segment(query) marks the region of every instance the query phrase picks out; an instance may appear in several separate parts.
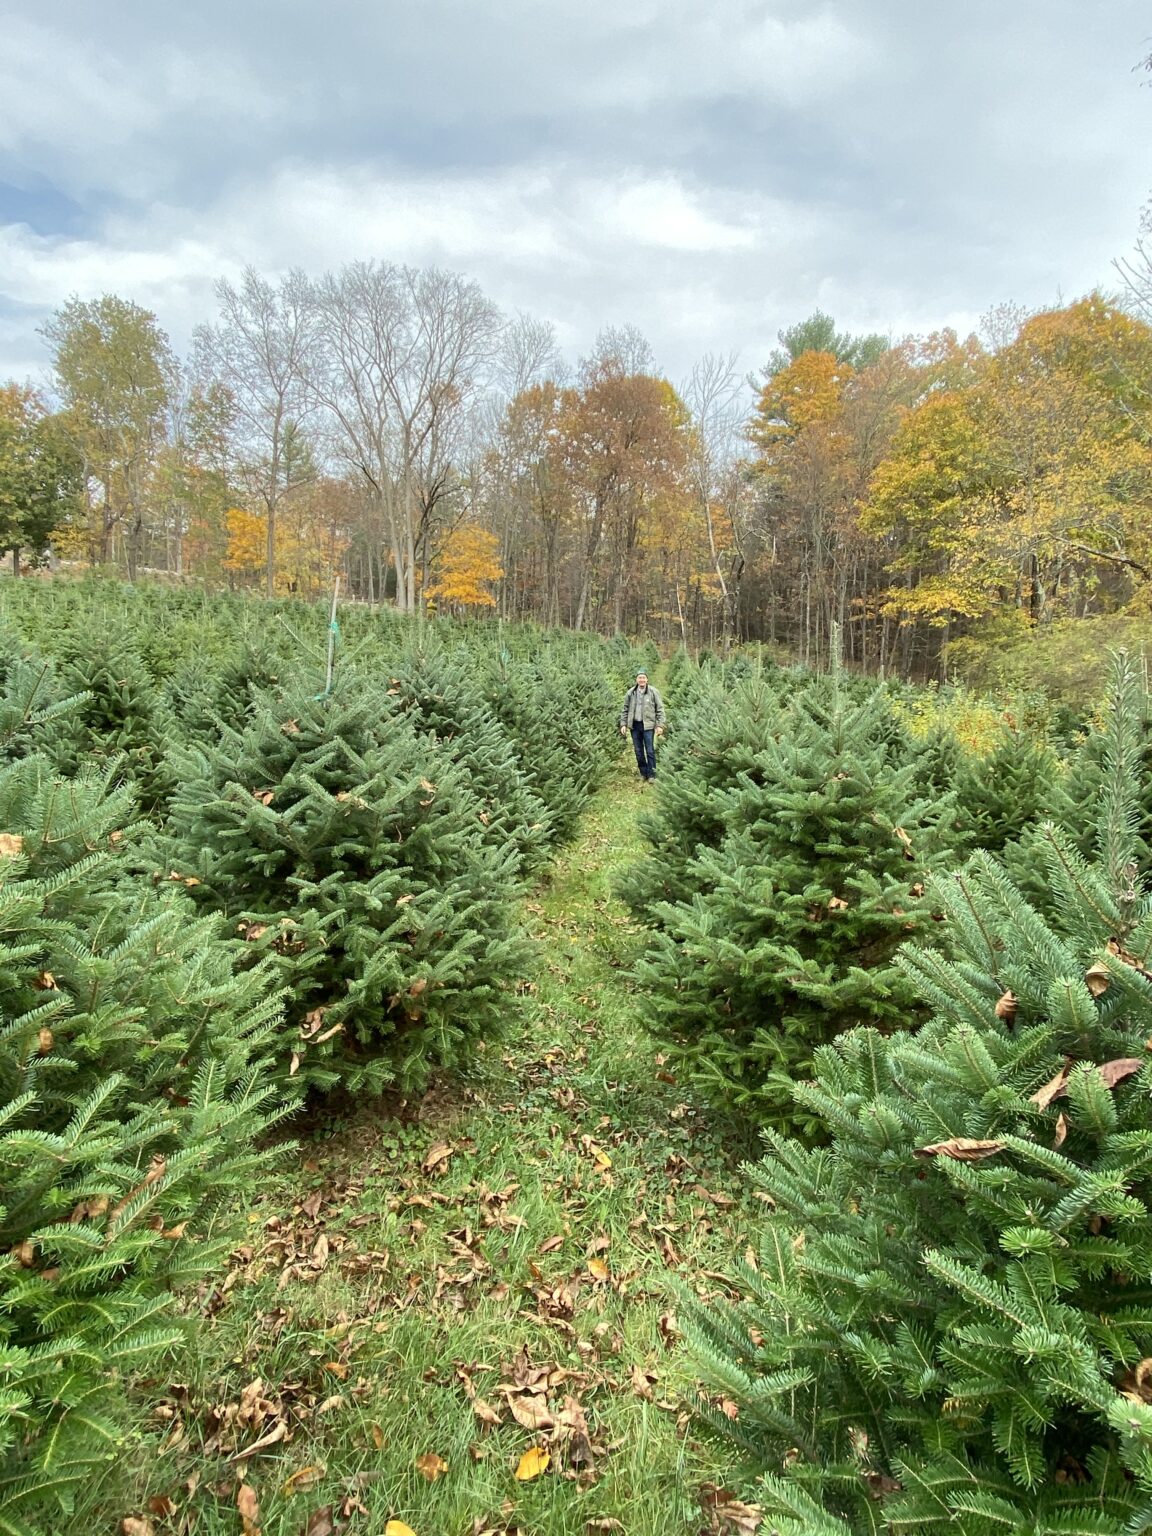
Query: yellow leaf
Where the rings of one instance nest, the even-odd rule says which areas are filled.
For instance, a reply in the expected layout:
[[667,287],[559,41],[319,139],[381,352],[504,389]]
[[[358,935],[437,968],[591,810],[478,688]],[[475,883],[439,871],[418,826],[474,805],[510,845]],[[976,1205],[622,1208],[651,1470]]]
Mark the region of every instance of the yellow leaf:
[[598,1258],[589,1258],[587,1266],[589,1273],[597,1282],[607,1282],[610,1278],[610,1271],[608,1265]]
[[535,1479],[545,1471],[550,1464],[551,1458],[550,1453],[542,1447],[537,1446],[532,1448],[523,1454],[516,1469],[515,1476],[518,1481],[529,1481]]
[[414,1465],[424,1478],[430,1482],[435,1482],[448,1471],[448,1463],[436,1453],[429,1452],[416,1456]]
[[311,1487],[322,1479],[324,1472],[323,1467],[313,1466],[305,1466],[292,1474],[287,1478],[283,1486],[283,1492],[285,1496],[289,1496],[301,1490]]
[[389,1520],[386,1524],[384,1530],[384,1536],[416,1536],[416,1533],[408,1525],[401,1521],[397,1520]]

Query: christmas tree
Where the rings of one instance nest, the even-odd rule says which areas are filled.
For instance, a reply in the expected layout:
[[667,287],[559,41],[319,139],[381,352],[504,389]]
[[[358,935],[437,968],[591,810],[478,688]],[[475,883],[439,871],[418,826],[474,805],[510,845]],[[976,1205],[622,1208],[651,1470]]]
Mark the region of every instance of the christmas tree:
[[1149,1046],[1152,1032],[1152,896],[1138,878],[1136,826],[1140,791],[1140,690],[1131,664],[1121,658],[1113,687],[1093,861],[1086,861],[1057,827],[1042,831],[1054,916],[1047,920],[1026,902],[993,856],[979,852],[959,875],[935,882],[948,951],[913,946],[900,954],[900,970],[933,1016],[917,1033],[850,1032],[817,1052],[815,1080],[793,1090],[829,1140],[817,1149],[768,1131],[769,1153],[752,1175],[769,1211],[758,1255],[731,1279],[739,1300],[691,1301],[686,1328],[709,1388],[727,1399],[727,1411],[703,1410],[718,1433],[734,1435],[758,1473],[769,1527],[785,1536],[946,1529],[977,1536],[998,1531],[1119,1534],[1152,1524],[1152,1176]]
[[47,761],[32,755],[0,767],[0,1233],[0,1528],[9,1534],[64,1527],[74,1488],[122,1443],[120,1376],[149,1367],[182,1333],[172,1314],[171,1291],[212,1267],[232,1235],[212,1222],[221,1203],[260,1177],[274,1154],[253,1144],[282,1114],[267,1055],[278,1020],[280,998],[266,969],[235,974],[236,943],[222,939],[215,920],[196,919],[181,888],[155,888],[130,876],[131,792],[95,766],[62,780]]
[[[744,708],[747,689],[732,692],[743,734],[710,769],[715,781],[736,773],[727,788],[708,784],[709,770],[672,791],[681,828],[695,812],[696,849],[686,863],[667,858],[671,881],[690,894],[649,905],[656,931],[638,969],[654,1028],[667,1038],[674,1069],[724,1102],[754,1107],[759,1116],[795,1118],[791,1080],[810,1075],[814,1048],[845,1028],[870,1021],[885,1029],[904,1029],[916,1017],[907,980],[890,963],[899,943],[932,923],[924,882],[947,854],[950,801],[925,802],[915,797],[912,767],[892,759],[889,704],[877,689],[853,703],[835,677],[794,695],[774,716]],[[660,845],[647,867],[661,863]]]
[[224,915],[245,940],[252,958],[270,957],[292,997],[280,1058],[282,1071],[318,1086],[400,1083],[405,1089],[421,1086],[435,1067],[459,1064],[471,1042],[496,1028],[509,1007],[508,993],[522,972],[526,942],[516,920],[521,858],[514,843],[492,844],[482,819],[485,811],[447,745],[418,730],[395,695],[350,672],[324,697],[307,691],[265,695],[243,730],[225,729],[217,742],[173,750],[178,785],[165,835],[157,846],[159,876],[184,881],[198,905]]

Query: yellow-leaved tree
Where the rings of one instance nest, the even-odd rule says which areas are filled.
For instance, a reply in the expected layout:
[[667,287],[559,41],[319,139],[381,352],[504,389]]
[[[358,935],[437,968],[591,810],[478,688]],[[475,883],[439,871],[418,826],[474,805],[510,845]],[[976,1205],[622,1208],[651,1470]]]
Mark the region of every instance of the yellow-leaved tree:
[[495,607],[496,599],[492,589],[505,575],[498,556],[499,541],[496,534],[477,525],[464,523],[448,534],[437,557],[434,578],[425,590],[426,599],[452,611]]

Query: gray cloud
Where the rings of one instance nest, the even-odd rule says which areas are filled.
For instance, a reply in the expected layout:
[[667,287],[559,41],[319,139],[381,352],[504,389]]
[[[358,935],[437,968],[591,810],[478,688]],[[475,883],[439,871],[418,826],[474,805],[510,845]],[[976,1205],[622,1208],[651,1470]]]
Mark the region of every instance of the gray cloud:
[[1037,306],[1111,281],[1110,260],[1131,242],[1146,188],[1151,96],[1132,67],[1151,46],[1143,6],[1120,0],[1101,10],[1067,0],[978,0],[947,10],[916,0],[632,0],[443,0],[312,3],[206,0],[178,9],[124,0],[94,11],[87,0],[44,0],[10,19],[0,62],[0,320],[0,377],[43,366],[35,326],[70,293],[118,292],[153,307],[179,347],[211,307],[211,281],[251,261],[270,272],[373,255],[452,266],[477,278],[499,303],[552,318],[572,353],[587,347],[603,323],[634,322],[649,335],[661,364],[677,376],[703,351],[737,349],[751,367],[771,349],[776,330],[822,305],[845,326],[894,332],[971,325],[985,307],[1006,297]]

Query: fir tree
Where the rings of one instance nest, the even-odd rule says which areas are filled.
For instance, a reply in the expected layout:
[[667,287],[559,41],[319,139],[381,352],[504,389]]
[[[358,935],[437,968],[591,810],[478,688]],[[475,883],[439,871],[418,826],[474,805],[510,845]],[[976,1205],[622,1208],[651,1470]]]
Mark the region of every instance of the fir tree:
[[1140,759],[1139,694],[1131,665],[1118,663],[1104,759],[1106,785],[1091,863],[1052,825],[1043,831],[1054,916],[1046,921],[1019,893],[994,857],[979,852],[959,876],[937,881],[950,952],[913,947],[901,953],[900,968],[934,1017],[916,1034],[853,1031],[817,1052],[815,1081],[794,1090],[831,1142],[815,1150],[769,1130],[769,1154],[752,1175],[770,1210],[757,1259],[733,1278],[740,1300],[689,1301],[688,1333],[706,1382],[738,1406],[737,1417],[705,1410],[717,1432],[734,1435],[759,1472],[768,1525],[783,1536],[947,1529],[974,1536],[1006,1531],[1117,1536],[1152,1524],[1152,1159],[1147,1042],[1152,1036],[1152,896],[1138,880],[1134,856]]
[[388,690],[400,715],[409,719],[416,730],[442,745],[466,774],[477,805],[477,815],[484,840],[496,848],[514,847],[522,870],[530,870],[542,862],[552,822],[546,806],[527,784],[508,732],[476,689],[474,659],[465,652],[450,653],[425,645],[398,662]]
[[[700,830],[708,837],[706,818],[723,831],[713,847],[702,840],[678,876],[691,895],[651,905],[656,931],[638,968],[654,1027],[668,1038],[674,1068],[725,1102],[755,1105],[758,1114],[787,1117],[792,1111],[791,1078],[810,1074],[814,1047],[852,1025],[873,1022],[885,1029],[904,1028],[915,1018],[909,986],[890,962],[899,943],[931,922],[924,882],[948,850],[949,801],[927,804],[914,796],[912,769],[889,757],[890,710],[877,690],[852,704],[835,679],[796,695],[773,723],[748,731],[748,711],[737,712],[746,734],[732,755],[745,758],[731,786],[700,796]],[[674,792],[683,826],[688,792],[680,786]]]
[[521,874],[516,846],[490,843],[465,772],[454,763],[448,747],[415,730],[393,697],[350,674],[324,699],[304,693],[264,696],[244,730],[225,729],[218,742],[178,749],[172,756],[179,781],[161,850],[162,874],[185,881],[196,903],[225,915],[247,941],[252,957],[271,956],[291,992],[290,1026],[279,1053],[283,1070],[322,1087],[334,1083],[421,1086],[434,1067],[458,1064],[471,1041],[495,1030],[508,1008],[508,992],[522,970],[526,945],[515,914]]
[[1016,840],[1052,806],[1052,788],[1060,773],[1059,760],[1050,746],[1030,732],[1006,728],[1001,731],[988,755],[968,758],[960,768],[954,781],[960,818],[970,845],[997,853]]
[[262,1175],[274,1153],[254,1150],[254,1142],[282,1113],[268,1069],[268,1050],[280,1003],[266,970],[234,973],[237,944],[221,940],[215,921],[194,918],[183,892],[139,883],[127,871],[132,796],[94,767],[63,781],[43,758],[27,757],[0,769],[0,964],[0,1383],[0,1531],[62,1529],[75,1486],[123,1442],[120,1376],[149,1367],[182,1334],[172,1315],[171,1292],[211,1267],[232,1235],[212,1222],[221,1203]]

